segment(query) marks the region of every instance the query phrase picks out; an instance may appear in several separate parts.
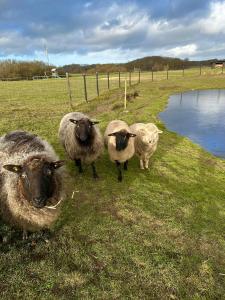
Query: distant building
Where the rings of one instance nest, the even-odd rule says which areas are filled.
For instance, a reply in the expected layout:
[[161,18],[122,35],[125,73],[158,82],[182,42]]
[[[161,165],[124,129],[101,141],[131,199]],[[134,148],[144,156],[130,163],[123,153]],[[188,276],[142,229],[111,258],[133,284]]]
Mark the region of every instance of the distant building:
[[57,70],[58,69],[54,68],[52,69],[51,70],[52,74],[52,78],[59,78],[59,76],[57,72]]
[[217,62],[213,62],[212,65],[213,68],[223,68],[225,65],[225,61],[215,61]]

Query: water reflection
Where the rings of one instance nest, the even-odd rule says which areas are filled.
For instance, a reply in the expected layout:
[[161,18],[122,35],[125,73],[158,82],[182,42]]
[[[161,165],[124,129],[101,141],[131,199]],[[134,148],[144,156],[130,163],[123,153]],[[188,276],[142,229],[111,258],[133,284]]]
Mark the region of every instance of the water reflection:
[[195,142],[198,143],[207,150],[217,156],[225,158],[225,90],[197,90],[174,95],[170,97],[168,105],[165,111],[164,111],[159,114],[160,119],[163,121],[169,130],[174,131],[180,134],[188,137]]

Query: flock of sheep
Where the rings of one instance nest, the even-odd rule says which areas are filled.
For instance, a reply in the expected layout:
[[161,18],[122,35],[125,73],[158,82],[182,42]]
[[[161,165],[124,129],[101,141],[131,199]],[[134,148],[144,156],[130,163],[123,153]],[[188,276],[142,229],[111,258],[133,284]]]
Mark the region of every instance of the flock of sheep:
[[[60,202],[64,199],[63,176],[63,169],[64,161],[60,160],[49,143],[30,133],[23,131],[15,131],[7,134],[0,138],[0,211],[2,219],[13,226],[23,229],[23,238],[27,238],[27,231],[35,231],[50,227],[57,218],[59,214]],[[146,124],[140,123],[136,123],[129,127],[126,122],[119,120],[112,121],[108,124],[103,137],[97,125],[98,122],[92,120],[85,114],[78,112],[71,112],[64,116],[61,121],[59,128],[59,139],[70,159],[74,161],[80,172],[83,172],[82,164],[91,164],[94,178],[98,178],[95,163],[96,159],[100,157],[103,152],[104,144],[108,150],[111,161],[115,162],[118,170],[118,181],[122,181],[122,164],[124,164],[124,170],[127,170],[128,164],[128,160],[136,153],[140,160],[140,169],[148,169],[149,159],[156,150],[160,131],[157,126],[151,123]]]

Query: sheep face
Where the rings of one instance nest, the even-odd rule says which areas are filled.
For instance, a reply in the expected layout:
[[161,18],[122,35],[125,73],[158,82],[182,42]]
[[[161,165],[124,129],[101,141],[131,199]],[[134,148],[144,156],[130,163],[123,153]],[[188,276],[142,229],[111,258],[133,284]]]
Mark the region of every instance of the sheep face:
[[22,165],[4,165],[3,167],[9,171],[19,174],[19,186],[21,187],[21,191],[25,199],[31,203],[34,207],[39,208],[43,208],[46,204],[48,199],[54,195],[55,189],[55,185],[54,174],[55,170],[63,165],[64,161],[49,162],[42,158],[37,157],[33,157],[31,160],[27,161]]
[[95,121],[91,121],[91,120],[87,118],[83,118],[79,120],[70,119],[70,122],[74,123],[76,125],[74,131],[75,136],[78,142],[82,145],[87,146],[91,145],[94,137],[94,128],[93,126],[100,122]]
[[127,130],[120,130],[120,131],[109,134],[107,135],[110,136],[115,136],[116,149],[117,151],[121,151],[125,149],[127,147],[128,143],[130,137],[134,137],[137,135],[132,133],[125,131]]

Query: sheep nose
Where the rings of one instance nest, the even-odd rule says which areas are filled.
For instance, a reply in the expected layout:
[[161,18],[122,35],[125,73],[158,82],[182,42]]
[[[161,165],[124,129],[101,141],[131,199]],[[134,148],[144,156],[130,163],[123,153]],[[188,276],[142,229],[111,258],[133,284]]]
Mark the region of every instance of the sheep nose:
[[33,200],[33,205],[37,208],[41,208],[45,206],[46,198],[47,197],[38,196],[40,197],[35,197]]

